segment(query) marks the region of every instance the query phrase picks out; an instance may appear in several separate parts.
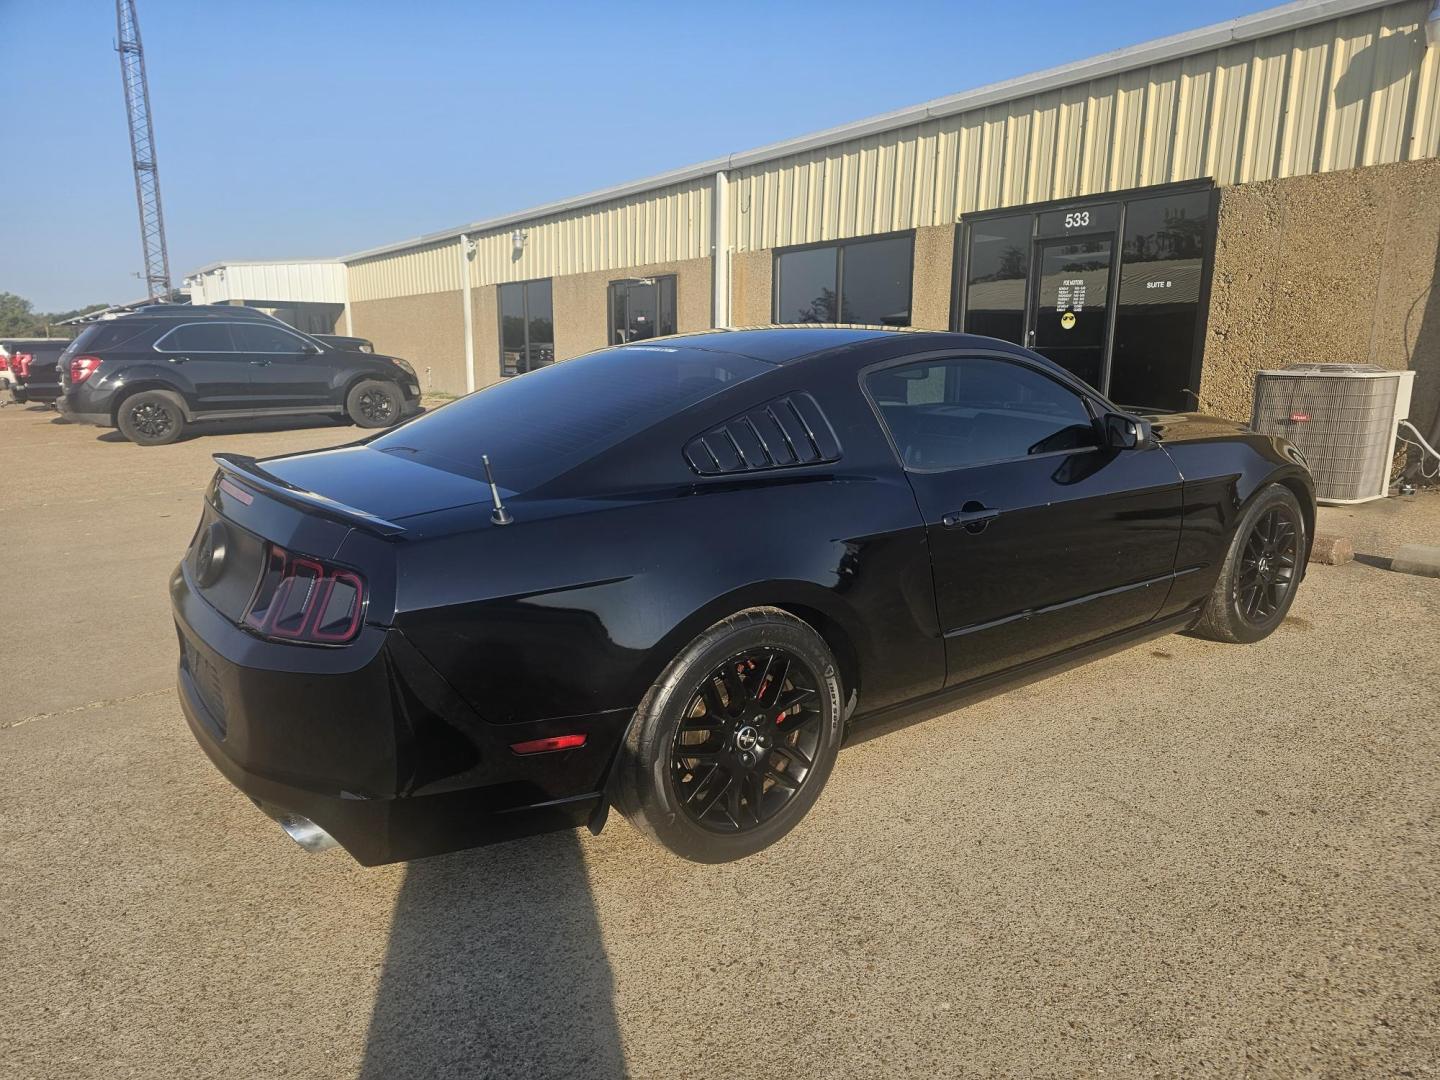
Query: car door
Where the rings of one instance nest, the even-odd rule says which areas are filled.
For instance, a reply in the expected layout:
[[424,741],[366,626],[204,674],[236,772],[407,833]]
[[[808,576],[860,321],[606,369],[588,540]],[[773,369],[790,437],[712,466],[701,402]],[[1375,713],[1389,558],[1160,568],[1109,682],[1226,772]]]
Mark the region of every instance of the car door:
[[255,408],[310,410],[340,405],[333,387],[339,368],[336,358],[342,354],[326,349],[276,324],[256,320],[229,324],[237,346],[251,365],[252,390]]
[[1057,653],[1150,620],[1160,611],[1173,577],[1182,510],[1181,476],[1165,451],[1156,444],[1125,449],[1105,445],[1098,402],[1045,369],[1019,357],[999,354],[954,356],[892,362],[866,374],[866,388],[889,431],[925,519],[935,581],[937,612],[946,639],[947,685],[963,683]]
[[228,324],[211,320],[177,325],[159,336],[153,346],[167,367],[173,368],[175,381],[186,395],[188,407],[197,412],[221,412],[243,410],[249,406],[250,368],[244,358],[235,351]]

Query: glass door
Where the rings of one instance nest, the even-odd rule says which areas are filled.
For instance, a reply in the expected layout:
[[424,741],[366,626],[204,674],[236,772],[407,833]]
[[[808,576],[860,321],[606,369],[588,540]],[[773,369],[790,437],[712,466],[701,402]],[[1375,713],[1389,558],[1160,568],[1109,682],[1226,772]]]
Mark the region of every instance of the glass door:
[[1096,389],[1103,389],[1106,364],[1106,348],[1112,303],[1110,285],[1114,253],[1113,233],[1035,241],[1031,269],[1031,294],[1026,344],[1033,350],[1054,361]]
[[675,277],[665,277],[615,281],[609,285],[609,338],[612,345],[624,344],[675,333]]

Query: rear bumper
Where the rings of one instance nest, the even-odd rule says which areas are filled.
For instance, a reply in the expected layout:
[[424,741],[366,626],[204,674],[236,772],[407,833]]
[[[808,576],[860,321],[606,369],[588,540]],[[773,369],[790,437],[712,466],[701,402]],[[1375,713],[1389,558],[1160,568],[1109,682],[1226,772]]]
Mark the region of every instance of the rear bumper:
[[59,397],[57,406],[61,414],[73,422],[86,423],[107,428],[114,426],[110,412],[99,410],[81,400],[75,391],[71,391]]
[[[178,695],[192,734],[221,773],[271,817],[298,815],[311,820],[366,866],[395,862],[584,825],[604,806],[603,784],[629,715],[617,712],[513,725],[492,725],[474,714],[397,631],[369,627],[352,647],[329,649],[269,643],[238,629],[190,589],[183,567],[171,579],[172,598],[181,648]],[[588,734],[585,747],[520,758],[508,748],[514,742],[583,729]]]

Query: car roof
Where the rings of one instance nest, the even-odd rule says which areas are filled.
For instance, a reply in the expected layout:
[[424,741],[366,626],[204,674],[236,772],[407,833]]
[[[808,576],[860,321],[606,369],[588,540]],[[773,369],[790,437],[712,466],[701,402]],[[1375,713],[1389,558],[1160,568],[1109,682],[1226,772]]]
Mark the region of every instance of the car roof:
[[650,348],[683,347],[740,355],[774,364],[783,364],[820,352],[887,337],[903,332],[897,328],[803,324],[804,325],[724,329],[641,341],[630,344],[629,348]]
[[209,305],[158,304],[141,306],[125,317],[142,316],[150,317],[183,318],[189,320],[200,320],[208,318],[249,319],[279,322],[274,317],[259,309],[236,305]]

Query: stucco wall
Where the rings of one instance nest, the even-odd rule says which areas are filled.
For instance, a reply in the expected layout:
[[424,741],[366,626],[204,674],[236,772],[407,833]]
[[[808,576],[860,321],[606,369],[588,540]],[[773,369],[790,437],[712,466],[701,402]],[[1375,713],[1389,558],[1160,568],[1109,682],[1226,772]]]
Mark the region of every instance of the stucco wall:
[[1440,235],[1440,160],[1428,159],[1222,189],[1211,301],[1202,373],[1200,408],[1248,421],[1256,370],[1302,361],[1362,362],[1417,370],[1412,417],[1423,430],[1434,422],[1440,399]]
[[351,303],[353,334],[372,339],[378,352],[406,359],[414,366],[425,390],[459,394],[466,393],[462,299],[458,290]]
[[704,330],[711,326],[712,291],[712,265],[709,257],[675,262],[649,264],[621,269],[560,276],[552,278],[557,360],[567,359],[608,345],[608,286],[611,281],[674,274],[676,278],[677,330],[681,332]]
[[938,330],[949,330],[955,229],[953,225],[918,228],[915,234],[911,325],[920,328]]
[[472,289],[472,318],[475,364],[475,387],[479,389],[500,381],[498,302],[498,286],[481,286]]
[[731,323],[736,326],[752,326],[769,324],[772,320],[772,293],[773,251],[768,249],[743,252],[737,251],[732,254],[731,275]]

